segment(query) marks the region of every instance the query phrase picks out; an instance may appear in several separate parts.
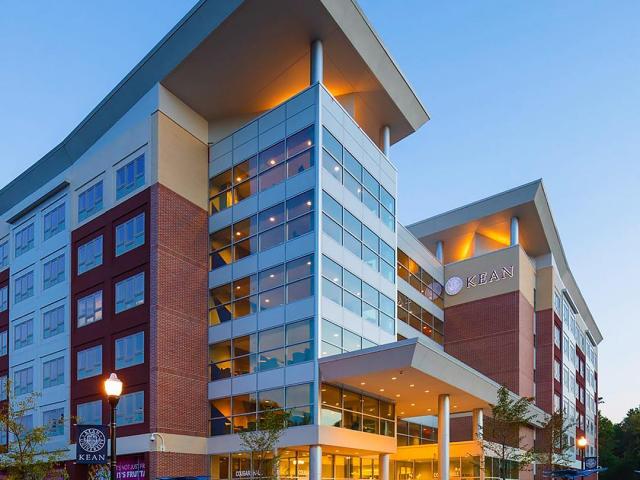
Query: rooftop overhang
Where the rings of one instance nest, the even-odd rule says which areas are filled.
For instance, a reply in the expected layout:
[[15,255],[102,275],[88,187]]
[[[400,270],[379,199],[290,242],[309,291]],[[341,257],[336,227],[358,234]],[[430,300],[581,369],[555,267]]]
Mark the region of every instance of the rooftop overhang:
[[354,1],[349,0],[201,0],[189,12],[74,129],[62,142],[0,191],[0,214],[7,211],[68,168],[101,137],[154,86],[161,83],[202,116],[213,121],[230,117],[248,117],[273,107],[309,85],[309,44],[319,38],[324,44],[324,83],[334,96],[353,94],[356,107],[356,120],[369,136],[377,143],[381,124],[391,126],[391,141],[396,142],[413,132],[428,120],[426,110]]
[[[335,383],[381,397],[393,400],[396,404],[396,415],[404,418],[438,414],[438,396],[442,394],[450,395],[451,413],[465,412],[480,408],[490,412],[490,406],[496,403],[500,385],[439,349],[421,342],[417,337],[349,353],[322,358],[320,362],[320,377],[322,382]],[[543,412],[534,406],[531,412],[540,423],[544,418]]]
[[[212,121],[233,117],[242,117],[270,109],[309,86],[310,73],[310,43],[316,39],[322,40],[324,52],[324,84],[335,97],[352,93],[356,99],[356,120],[372,139],[378,142],[380,125],[390,124],[392,142],[396,142],[419,128],[428,118],[426,111],[355,2],[348,0],[245,0],[170,73],[162,80],[162,84],[206,119]],[[203,9],[209,8],[210,0],[201,3]]]
[[591,333],[596,344],[602,342],[602,335],[574,278],[567,260],[543,185],[542,180],[532,182],[407,226],[409,230],[434,253],[437,241],[444,241],[444,264],[452,263],[463,259],[468,246],[475,234],[480,234],[506,246],[509,245],[511,217],[516,216],[519,220],[519,243],[528,255],[533,258],[551,253],[556,263],[561,278]]

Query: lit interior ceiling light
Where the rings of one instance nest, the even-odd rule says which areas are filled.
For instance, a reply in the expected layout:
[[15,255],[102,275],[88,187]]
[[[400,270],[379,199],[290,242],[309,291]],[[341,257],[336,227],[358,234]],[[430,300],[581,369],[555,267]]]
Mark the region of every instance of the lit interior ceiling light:
[[307,206],[311,206],[312,204],[312,202],[310,201],[308,201],[306,202]]
[[393,376],[395,377],[390,378],[393,380],[397,380],[397,377]]
[[334,171],[336,171],[336,172],[340,170],[340,167],[338,166],[334,166]]
[[412,388],[416,385],[413,384],[408,385]]
[[273,159],[272,159],[268,162],[272,165],[275,165],[276,161]]
[[275,221],[275,217],[271,217],[270,216],[269,221],[274,222]]

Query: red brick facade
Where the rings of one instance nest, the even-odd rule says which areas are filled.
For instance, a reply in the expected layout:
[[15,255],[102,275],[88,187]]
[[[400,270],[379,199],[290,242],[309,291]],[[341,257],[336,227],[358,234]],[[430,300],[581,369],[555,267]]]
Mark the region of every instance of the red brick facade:
[[[78,329],[75,321],[71,322],[72,369],[71,410],[75,416],[77,403],[103,398],[102,381],[114,368],[114,343],[117,338],[141,330],[145,332],[145,363],[116,372],[125,384],[124,393],[141,390],[145,391],[144,423],[117,428],[119,437],[157,432],[190,436],[206,437],[208,432],[207,368],[208,344],[207,296],[208,288],[208,213],[160,184],[156,184],[72,232],[72,284],[71,319],[77,318],[77,299],[95,290],[103,289],[103,320]],[[204,475],[208,473],[207,455],[178,454],[167,452],[144,453],[147,464],[147,478],[172,475]],[[117,314],[114,310],[115,282],[141,271],[145,272],[145,304]],[[145,211],[145,244],[120,256],[115,256],[115,226],[140,213]],[[103,347],[103,375],[80,381],[75,380],[77,351],[98,344]],[[77,247],[99,235],[103,235],[103,264],[88,272],[77,276]],[[69,465],[74,478],[86,478],[86,466]],[[109,421],[107,405],[103,401],[103,424]]]
[[[203,437],[207,436],[209,412],[207,394],[208,322],[207,318],[208,278],[208,213],[159,183],[151,187],[151,225],[150,246],[151,250],[150,373],[152,389],[150,397],[150,431]],[[150,457],[150,469],[153,479],[156,475],[202,475],[207,473],[206,456],[153,453]]]
[[520,292],[517,291],[445,308],[445,351],[518,394],[525,396],[531,396],[533,392],[533,307]]

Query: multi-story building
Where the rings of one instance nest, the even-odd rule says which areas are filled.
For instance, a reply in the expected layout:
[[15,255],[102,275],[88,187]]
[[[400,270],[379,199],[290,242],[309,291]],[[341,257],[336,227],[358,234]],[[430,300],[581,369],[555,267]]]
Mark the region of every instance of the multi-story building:
[[52,448],[69,448],[68,463],[73,478],[87,478],[87,466],[74,464],[75,424],[107,424],[108,410],[101,383],[114,371],[126,385],[117,410],[119,470],[128,478],[155,478],[172,475],[208,475],[217,480],[258,476],[237,434],[255,427],[263,411],[277,407],[289,411],[289,426],[280,441],[280,476],[299,479],[479,478],[491,476],[495,465],[476,440],[501,384],[520,396],[535,396],[534,420],[524,433],[532,442],[545,414],[561,408],[579,420],[577,432],[596,442],[597,346],[602,338],[570,271],[540,181],[404,228],[397,221],[397,170],[390,158],[390,147],[427,122],[427,113],[355,2],[342,0],[216,1],[202,0],[60,145],[0,191],[0,376],[11,379],[16,398],[35,392],[43,393],[28,422],[50,425]]

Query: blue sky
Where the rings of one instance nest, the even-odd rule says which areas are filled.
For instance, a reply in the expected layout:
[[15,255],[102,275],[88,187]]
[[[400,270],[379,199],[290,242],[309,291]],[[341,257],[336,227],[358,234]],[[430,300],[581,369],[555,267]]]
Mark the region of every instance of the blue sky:
[[[385,0],[361,0],[362,7],[433,117],[419,132],[392,148],[392,156],[400,171],[399,217],[406,224],[542,177],[560,234],[575,276],[606,338],[600,349],[600,391],[605,398],[604,413],[617,420],[640,403],[638,338],[640,303],[634,280],[640,268],[634,241],[640,237],[640,209],[637,204],[640,175],[640,2],[631,0],[612,2],[579,1],[494,2],[402,0],[391,4]],[[118,82],[193,5],[193,1],[157,0],[82,2],[63,0],[56,2],[5,2],[0,20],[0,183],[1,187],[56,145]]]

